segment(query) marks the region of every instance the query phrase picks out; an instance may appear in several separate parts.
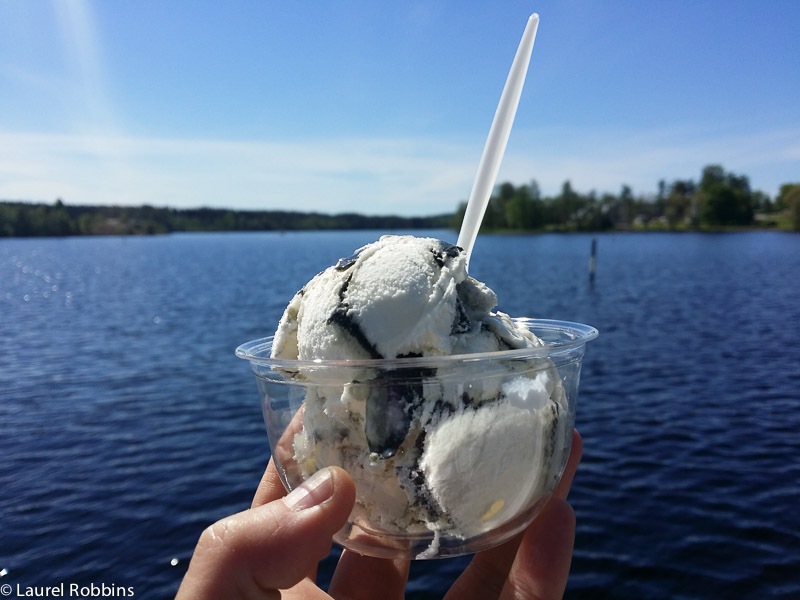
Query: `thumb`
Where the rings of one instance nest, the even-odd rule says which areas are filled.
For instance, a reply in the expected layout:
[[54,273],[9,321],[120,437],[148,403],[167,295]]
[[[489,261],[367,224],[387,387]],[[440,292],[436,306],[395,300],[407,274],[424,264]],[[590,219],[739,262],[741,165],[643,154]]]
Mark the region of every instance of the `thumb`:
[[206,529],[201,536],[176,599],[235,598],[249,598],[274,597],[273,590],[290,587],[302,580],[330,550],[332,537],[344,524],[354,505],[355,489],[352,481],[345,471],[337,467],[330,467],[319,471],[285,497],[222,519]]

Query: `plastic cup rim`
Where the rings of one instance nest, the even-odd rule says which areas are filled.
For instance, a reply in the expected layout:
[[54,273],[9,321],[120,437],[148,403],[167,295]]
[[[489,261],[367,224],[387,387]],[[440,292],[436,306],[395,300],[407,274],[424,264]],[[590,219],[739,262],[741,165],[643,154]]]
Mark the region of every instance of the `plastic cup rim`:
[[305,360],[274,358],[270,356],[274,335],[253,340],[240,345],[235,349],[235,355],[254,364],[276,368],[294,370],[331,367],[340,368],[372,368],[379,369],[416,368],[437,368],[458,363],[498,360],[544,358],[557,354],[561,354],[580,347],[598,337],[599,331],[591,326],[575,322],[548,319],[514,318],[514,322],[523,325],[535,333],[542,332],[561,333],[566,339],[553,342],[546,341],[543,346],[529,347],[501,351],[450,355],[383,359],[326,360],[320,359]]

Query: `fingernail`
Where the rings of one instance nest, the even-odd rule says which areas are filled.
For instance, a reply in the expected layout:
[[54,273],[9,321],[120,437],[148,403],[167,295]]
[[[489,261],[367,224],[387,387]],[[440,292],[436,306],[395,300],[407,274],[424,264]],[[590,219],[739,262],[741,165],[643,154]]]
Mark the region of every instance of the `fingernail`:
[[318,471],[296,488],[283,499],[286,506],[295,511],[305,510],[321,504],[327,500],[332,496],[334,487],[332,476],[332,472],[330,468],[325,468]]

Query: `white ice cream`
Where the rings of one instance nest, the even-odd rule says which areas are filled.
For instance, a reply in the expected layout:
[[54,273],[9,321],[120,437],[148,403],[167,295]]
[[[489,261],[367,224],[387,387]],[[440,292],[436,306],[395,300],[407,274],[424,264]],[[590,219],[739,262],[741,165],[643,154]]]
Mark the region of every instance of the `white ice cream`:
[[[430,356],[477,351],[471,348],[476,345],[487,351],[500,349],[498,337],[482,335],[481,329],[473,326],[471,319],[485,320],[492,328],[505,329],[499,322],[502,316],[492,317],[487,313],[497,304],[496,295],[485,285],[467,276],[464,253],[456,247],[434,239],[408,236],[384,236],[379,241],[359,249],[354,256],[341,260],[312,279],[289,303],[276,332],[273,355],[286,358],[317,359],[394,358],[411,354]],[[512,342],[515,348],[525,344],[518,335]]]
[[[328,465],[341,465],[353,476],[357,490],[355,522],[366,529],[409,532],[430,530],[466,538],[493,528],[511,519],[551,482],[554,475],[542,465],[563,464],[568,443],[565,417],[568,410],[560,377],[548,360],[512,361],[477,379],[469,379],[483,368],[480,362],[459,373],[444,367],[380,372],[362,368],[343,383],[317,372],[296,372],[293,376],[313,384],[305,399],[301,430],[293,436],[294,459],[303,476]],[[290,302],[278,326],[273,345],[273,358],[346,360],[444,356],[539,346],[541,341],[500,312],[491,312],[498,301],[493,291],[467,274],[464,251],[436,239],[387,235],[317,275]]]

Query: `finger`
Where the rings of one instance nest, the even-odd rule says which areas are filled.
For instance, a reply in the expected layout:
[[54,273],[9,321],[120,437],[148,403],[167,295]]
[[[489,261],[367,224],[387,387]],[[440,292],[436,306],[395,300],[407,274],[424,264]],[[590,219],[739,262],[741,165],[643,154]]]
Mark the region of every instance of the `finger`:
[[354,505],[355,489],[351,479],[342,469],[333,467],[321,470],[284,498],[242,512],[217,522],[202,533],[177,598],[202,600],[208,598],[276,598],[274,590],[290,587],[303,579],[329,551],[333,534],[343,526]]
[[351,551],[346,550],[342,553],[328,591],[333,598],[345,598],[349,600],[371,600],[378,597],[384,600],[403,599],[409,571],[410,564],[409,560],[392,560],[363,556]]
[[494,548],[477,553],[464,571],[453,584],[445,596],[445,600],[480,600],[497,598],[501,592],[522,539],[521,533],[507,542]]
[[564,472],[553,494],[557,498],[566,499],[582,456],[583,448],[582,438],[577,430],[573,430],[573,434],[570,453]]
[[256,490],[251,507],[257,507],[285,496],[287,492],[280,478],[273,459],[271,457],[268,465]]
[[[285,496],[287,492],[279,475],[273,459],[271,458],[267,468],[257,489],[251,507],[257,507]],[[316,581],[317,569],[316,563],[306,574],[306,577],[312,582]]]
[[535,600],[559,599],[563,597],[569,573],[575,536],[575,514],[570,505],[563,499],[553,498],[526,531],[518,549],[516,558],[509,573],[507,581],[500,595],[500,600],[523,598]]
[[[286,495],[286,490],[276,468],[274,455],[270,460],[267,468],[257,489],[251,506],[253,507],[261,505]],[[291,457],[293,453],[292,446],[294,437],[303,427],[302,420],[303,406],[295,414],[278,441],[275,449],[278,454],[279,461],[284,469],[291,466],[292,462]]]

